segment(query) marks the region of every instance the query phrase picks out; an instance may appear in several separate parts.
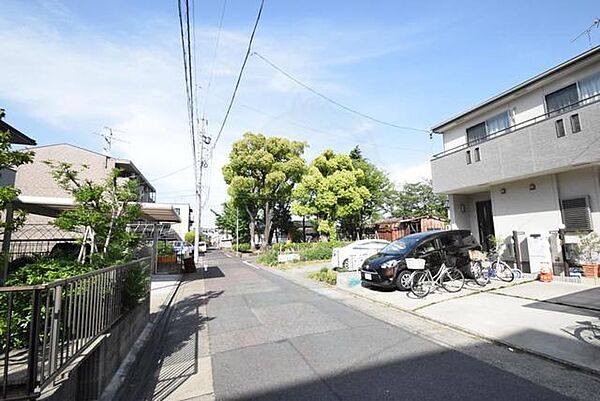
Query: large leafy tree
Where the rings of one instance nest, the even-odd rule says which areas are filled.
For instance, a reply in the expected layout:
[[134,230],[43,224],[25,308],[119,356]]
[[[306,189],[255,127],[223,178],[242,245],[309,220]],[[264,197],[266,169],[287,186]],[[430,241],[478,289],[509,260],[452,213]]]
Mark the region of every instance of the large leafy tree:
[[408,183],[403,186],[402,190],[398,191],[393,202],[392,216],[397,217],[417,217],[430,215],[445,219],[447,218],[447,211],[446,207],[447,197],[445,194],[434,194],[431,180],[422,180],[424,181],[413,183]]
[[369,198],[365,200],[363,207],[356,213],[342,220],[342,230],[350,237],[358,236],[362,237],[364,226],[377,220],[385,213],[391,211],[391,204],[395,196],[395,189],[387,174],[364,157],[360,148],[357,145],[349,154],[350,158],[355,169],[363,171],[363,175],[358,177],[358,184],[367,188],[370,194]]
[[222,168],[225,181],[229,185],[228,192],[235,204],[243,209],[248,215],[251,246],[254,247],[254,235],[258,220],[262,215],[264,230],[265,247],[270,238],[276,206],[288,204],[291,200],[292,189],[301,178],[305,170],[305,163],[302,157],[306,143],[278,137],[267,137],[261,134],[248,133],[244,134],[242,139],[234,143],[230,156],[230,162]]
[[370,197],[370,193],[367,187],[361,184],[364,177],[364,172],[354,167],[352,160],[347,154],[337,154],[331,150],[326,150],[313,160],[308,170],[294,191],[295,202],[291,205],[293,213],[302,216],[315,216],[318,220],[318,229],[319,233],[333,239],[337,238],[336,226],[339,220],[348,218],[360,212]]

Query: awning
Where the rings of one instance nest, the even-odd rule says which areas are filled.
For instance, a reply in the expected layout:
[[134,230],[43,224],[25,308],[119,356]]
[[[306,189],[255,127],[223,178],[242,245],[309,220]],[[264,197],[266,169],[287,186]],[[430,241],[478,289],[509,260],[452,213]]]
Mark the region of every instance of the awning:
[[[50,217],[57,217],[61,212],[69,210],[74,210],[76,205],[72,198],[49,197],[29,196],[20,195],[13,203],[15,209],[20,209],[32,214],[40,215]],[[142,213],[141,219],[148,221],[156,222],[177,223],[181,222],[179,216],[170,204],[148,203],[141,203]]]

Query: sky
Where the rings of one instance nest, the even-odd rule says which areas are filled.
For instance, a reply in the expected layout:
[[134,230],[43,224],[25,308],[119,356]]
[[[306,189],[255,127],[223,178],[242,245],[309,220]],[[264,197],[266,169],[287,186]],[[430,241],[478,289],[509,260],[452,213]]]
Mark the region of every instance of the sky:
[[[253,49],[308,85],[343,104],[384,121],[424,130],[589,48],[587,36],[571,42],[600,15],[598,1],[424,1],[416,2],[380,1],[266,0]],[[69,143],[102,153],[103,127],[112,127],[120,141],[113,143],[112,156],[131,159],[157,189],[157,202],[194,202],[191,141],[188,128],[184,79],[176,0],[71,0],[0,0],[0,107],[7,110],[5,121],[37,140],[38,144]],[[227,162],[231,144],[248,131],[305,141],[310,145],[304,155],[308,162],[327,148],[346,153],[358,144],[367,158],[386,171],[397,185],[430,177],[429,159],[442,147],[439,135],[389,127],[344,111],[294,83],[255,56],[249,58],[232,112],[204,173],[202,227],[210,227],[228,194],[220,169]],[[218,48],[216,44],[224,0],[195,0],[195,47],[199,108],[208,121],[208,135],[214,138],[223,119],[244,56],[260,0],[227,0]],[[600,30],[593,30],[592,45],[600,44]]]

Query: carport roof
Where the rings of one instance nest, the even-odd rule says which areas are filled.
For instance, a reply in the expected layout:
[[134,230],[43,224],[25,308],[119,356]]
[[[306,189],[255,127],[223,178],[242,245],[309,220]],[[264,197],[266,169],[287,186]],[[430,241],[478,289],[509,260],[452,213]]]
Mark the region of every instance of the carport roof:
[[[24,210],[30,213],[50,217],[57,217],[61,212],[74,209],[76,205],[72,198],[50,197],[28,196],[20,195],[14,203],[15,207],[19,209]],[[142,219],[149,221],[156,222],[179,223],[180,219],[178,215],[170,204],[148,203],[141,203],[142,213]]]
[[0,132],[4,132],[9,131],[10,135],[10,141],[12,144],[29,145],[33,146],[37,144],[35,140],[27,136],[9,124],[4,121],[0,120]]

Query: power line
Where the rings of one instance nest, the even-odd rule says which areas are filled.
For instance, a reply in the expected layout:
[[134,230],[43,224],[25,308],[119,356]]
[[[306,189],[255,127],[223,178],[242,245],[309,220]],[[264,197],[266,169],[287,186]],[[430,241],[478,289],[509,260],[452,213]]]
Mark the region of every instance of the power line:
[[401,126],[394,123],[387,122],[347,106],[314,89],[296,78],[284,70],[262,55],[257,52],[253,52],[252,55],[255,55],[276,70],[294,82],[312,93],[333,104],[349,112],[370,120],[379,124],[403,130],[409,130],[422,132],[431,134],[430,130],[405,126]]
[[207,87],[205,92],[205,96],[204,101],[202,112],[202,117],[204,118],[211,86],[212,81],[214,73],[214,71],[217,55],[217,51],[219,46],[222,29],[223,23],[227,2],[227,0],[223,0],[223,3],[221,11],[219,24],[217,36],[214,49],[213,54]]
[[194,166],[193,162],[192,164],[186,166],[168,173],[164,175],[151,179],[148,181],[154,182],[162,179],[167,178],[176,174],[182,171],[184,171]]
[[[282,120],[294,126],[311,131],[318,133],[349,139],[348,136],[342,135],[337,134],[330,131],[326,131],[322,129],[318,129],[308,125],[301,123],[295,121],[288,118],[283,118],[273,115],[251,106],[238,102],[239,106],[247,109],[270,118],[274,120]],[[384,144],[379,144],[373,141],[365,141],[354,138],[350,138],[356,142],[368,146],[370,145],[375,147],[380,146],[384,146],[387,148],[401,150],[406,151],[410,151],[428,153],[427,151],[421,149],[400,147],[392,145]]]
[[264,4],[264,0],[261,0],[260,7],[256,19],[249,41],[244,59],[239,73],[235,87],[224,118],[212,147],[215,148],[221,135],[226,123],[235,99],[237,91],[239,87],[244,70],[251,51],[252,45],[257,28],[259,23],[263,8]]

